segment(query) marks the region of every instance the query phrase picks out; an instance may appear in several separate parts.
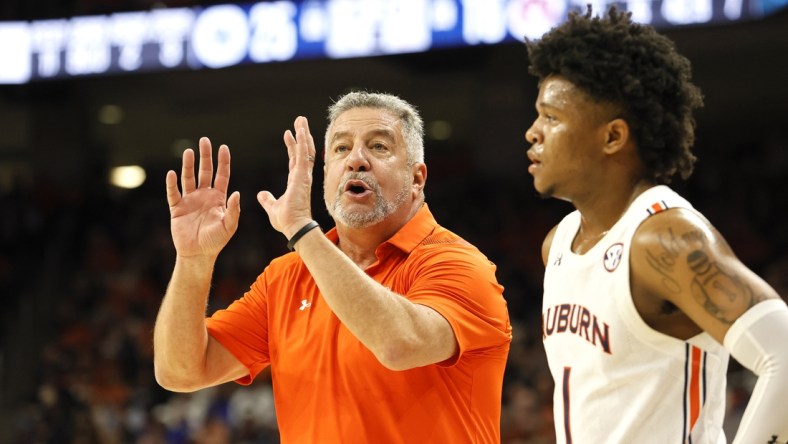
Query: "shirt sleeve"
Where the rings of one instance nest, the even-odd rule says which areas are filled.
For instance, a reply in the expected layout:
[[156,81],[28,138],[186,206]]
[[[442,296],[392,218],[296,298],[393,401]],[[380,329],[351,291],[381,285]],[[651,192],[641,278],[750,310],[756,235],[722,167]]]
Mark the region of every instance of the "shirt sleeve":
[[411,284],[405,295],[411,302],[427,306],[437,311],[450,323],[459,346],[459,352],[455,357],[440,364],[447,366],[455,365],[465,353],[483,354],[491,349],[508,346],[511,340],[511,329],[506,302],[503,296],[503,288],[498,282],[495,275],[496,266],[473,247],[468,245],[444,245],[431,247],[429,252],[420,257],[409,273]]
[[758,376],[757,380],[734,439],[732,443],[771,442],[785,442],[788,437],[788,410],[784,407],[786,394],[788,394],[788,349],[784,342],[788,334],[788,308],[782,299],[770,299],[756,304],[735,321],[724,338],[724,345],[735,359]]
[[205,321],[209,334],[219,342],[239,360],[248,370],[250,374],[235,381],[243,385],[249,385],[254,379],[270,362],[268,342],[268,322],[266,273],[263,272],[244,295],[225,309],[218,310]]

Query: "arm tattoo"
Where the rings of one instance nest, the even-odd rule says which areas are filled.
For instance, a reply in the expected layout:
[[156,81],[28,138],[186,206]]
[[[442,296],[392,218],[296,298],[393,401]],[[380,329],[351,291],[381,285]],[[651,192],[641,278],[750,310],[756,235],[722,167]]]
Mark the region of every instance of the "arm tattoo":
[[738,317],[742,313],[754,305],[756,298],[752,289],[733,274],[726,272],[717,262],[712,262],[703,250],[698,249],[689,253],[686,261],[695,275],[692,282],[692,294],[698,301],[702,303],[708,312],[727,324],[732,324]]
[[666,290],[672,293],[679,293],[681,289],[678,283],[669,273],[673,271],[673,267],[675,264],[675,258],[672,257],[663,253],[659,254],[655,254],[650,251],[647,251],[647,262],[662,278],[662,283]]
[[658,234],[659,247],[653,250],[648,250],[646,259],[649,266],[660,276],[664,290],[675,295],[682,291],[682,285],[674,273],[680,258],[686,251],[686,262],[693,274],[690,284],[690,291],[694,298],[704,306],[705,310],[719,320],[727,324],[732,324],[741,314],[764,298],[754,293],[753,288],[736,275],[721,267],[719,263],[712,260],[706,253],[706,248],[711,241],[702,230],[691,230],[679,235],[671,227]]
[[677,236],[671,228],[668,228],[667,232],[658,235],[660,247],[658,252],[647,251],[647,262],[662,278],[662,283],[665,289],[671,293],[676,294],[681,292],[681,287],[675,278],[670,275],[674,272],[676,263],[682,251],[690,245],[700,244],[702,246],[705,242],[705,238],[701,232],[697,231],[688,232],[681,236]]

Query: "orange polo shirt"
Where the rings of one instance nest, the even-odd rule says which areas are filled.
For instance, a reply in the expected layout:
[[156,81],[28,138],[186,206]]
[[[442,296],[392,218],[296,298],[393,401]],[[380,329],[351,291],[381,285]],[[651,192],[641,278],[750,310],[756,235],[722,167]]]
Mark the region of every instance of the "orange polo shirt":
[[[429,306],[444,316],[452,326],[459,345],[459,353],[448,361],[403,371],[393,371],[386,368],[345,327],[327,305],[309,272],[297,253],[290,253],[272,261],[242,298],[206,320],[208,331],[249,369],[249,375],[236,382],[248,385],[261,370],[270,364],[278,425],[282,443],[499,443],[502,382],[511,338],[511,328],[502,287],[495,278],[495,266],[479,250],[451,232],[439,226],[425,204],[401,230],[377,248],[377,261],[364,271],[376,281],[416,303]],[[325,235],[336,244],[337,232],[333,229]]]

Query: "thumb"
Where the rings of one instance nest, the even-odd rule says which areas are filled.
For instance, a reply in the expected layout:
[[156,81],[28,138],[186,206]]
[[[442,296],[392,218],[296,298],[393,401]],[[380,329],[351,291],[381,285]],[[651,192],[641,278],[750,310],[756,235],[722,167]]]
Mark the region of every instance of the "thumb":
[[237,191],[231,194],[227,202],[226,219],[228,223],[228,227],[233,233],[237,229],[240,213],[240,193]]
[[270,192],[266,191],[260,191],[257,195],[257,199],[260,204],[266,212],[270,215],[270,210],[277,200]]

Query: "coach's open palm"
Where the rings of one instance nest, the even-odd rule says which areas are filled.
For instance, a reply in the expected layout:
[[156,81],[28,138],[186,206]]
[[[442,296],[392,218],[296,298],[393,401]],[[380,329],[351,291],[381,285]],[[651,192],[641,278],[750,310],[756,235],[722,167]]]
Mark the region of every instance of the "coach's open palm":
[[195,152],[191,149],[184,150],[181,177],[182,194],[178,191],[177,174],[173,171],[168,171],[166,178],[166,193],[171,215],[171,231],[177,254],[182,257],[201,256],[216,257],[236,231],[240,212],[240,193],[234,192],[227,200],[227,190],[230,174],[230,149],[225,145],[220,146],[217,157],[218,163],[215,180],[213,177],[212,147],[208,138],[202,137],[199,143],[200,160],[199,165],[199,176],[195,177]]
[[287,148],[289,163],[289,171],[287,185],[284,194],[277,199],[268,191],[260,191],[257,196],[259,202],[268,215],[272,226],[278,231],[282,233],[289,239],[301,228],[312,219],[311,206],[311,193],[313,178],[312,171],[314,167],[316,151],[306,117],[300,116],[295,119],[294,125],[295,135],[288,129],[284,134],[284,141]]

